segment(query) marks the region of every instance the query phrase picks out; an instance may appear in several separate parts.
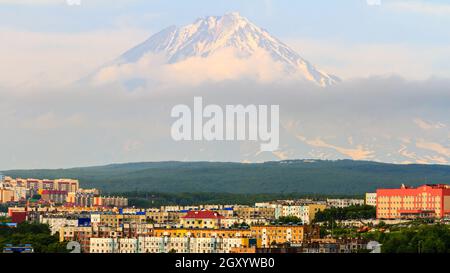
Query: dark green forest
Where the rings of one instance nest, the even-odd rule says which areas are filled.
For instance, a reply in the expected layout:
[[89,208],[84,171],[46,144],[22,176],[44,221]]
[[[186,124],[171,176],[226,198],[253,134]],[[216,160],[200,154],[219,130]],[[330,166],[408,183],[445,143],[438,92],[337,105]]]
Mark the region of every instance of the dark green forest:
[[374,191],[378,188],[389,187],[399,187],[402,183],[415,186],[427,183],[450,183],[450,166],[440,165],[400,165],[363,161],[342,160],[334,161],[289,160],[285,161],[248,164],[236,163],[202,162],[159,162],[115,164],[105,166],[49,170],[16,170],[2,171],[2,173],[13,177],[56,178],[70,178],[79,179],[82,187],[96,187],[105,192],[164,192],[169,193],[204,192],[246,194],[261,194],[265,193],[286,194],[313,194],[336,195],[340,194],[353,195]]

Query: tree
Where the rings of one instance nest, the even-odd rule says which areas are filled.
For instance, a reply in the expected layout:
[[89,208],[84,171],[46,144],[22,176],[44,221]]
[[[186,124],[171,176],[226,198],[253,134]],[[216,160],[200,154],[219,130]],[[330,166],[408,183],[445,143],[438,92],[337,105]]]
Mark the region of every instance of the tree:
[[378,238],[378,240],[382,245],[382,252],[387,253],[446,253],[450,252],[450,229],[446,226],[441,224],[429,225],[422,224],[418,226],[411,225],[410,227],[404,228],[394,232],[386,233]]
[[19,245],[26,244],[31,244],[33,248],[36,253],[54,253],[67,252],[66,243],[62,242],[59,242],[59,238],[55,235],[51,235],[51,233],[48,225],[42,224],[30,223],[24,222],[19,224],[18,224],[17,228],[4,228],[0,229],[0,247],[4,247],[5,244]]
[[283,217],[279,217],[278,222],[281,224],[288,224],[292,223],[293,224],[302,223],[302,220],[299,218],[295,216],[281,216]]

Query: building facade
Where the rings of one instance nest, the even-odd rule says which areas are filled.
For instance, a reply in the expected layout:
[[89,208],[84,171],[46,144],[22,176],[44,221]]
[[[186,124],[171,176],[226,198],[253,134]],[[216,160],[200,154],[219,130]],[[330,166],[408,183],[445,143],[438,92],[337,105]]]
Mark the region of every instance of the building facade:
[[365,196],[365,205],[376,207],[377,194],[375,193],[366,193]]
[[382,219],[402,219],[406,218],[410,219],[415,218],[442,218],[450,216],[450,186],[442,184],[434,184],[430,185],[425,185],[415,188],[403,185],[398,189],[377,189],[376,210],[377,218]]
[[214,211],[204,210],[206,211],[189,211],[185,216],[181,217],[181,226],[189,228],[210,228],[212,229],[221,227],[221,222],[225,217]]
[[327,206],[331,208],[345,208],[351,206],[360,206],[364,205],[365,200],[361,199],[327,199]]

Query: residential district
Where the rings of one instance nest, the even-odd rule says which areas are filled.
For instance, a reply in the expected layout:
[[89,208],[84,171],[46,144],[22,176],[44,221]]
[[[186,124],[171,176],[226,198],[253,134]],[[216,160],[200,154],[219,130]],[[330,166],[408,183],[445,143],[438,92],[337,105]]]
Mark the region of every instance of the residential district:
[[[43,180],[0,177],[0,203],[7,208],[0,216],[10,220],[1,222],[2,229],[15,229],[22,223],[36,223],[48,225],[52,236],[57,236],[60,243],[75,242],[81,253],[328,253],[377,252],[377,244],[363,237],[333,236],[333,225],[329,234],[321,232],[321,224],[315,217],[328,209],[343,209],[348,207],[371,206],[377,215],[368,219],[344,219],[339,222],[340,226],[359,228],[357,232],[368,232],[381,223],[399,224],[416,219],[430,219],[445,220],[450,213],[450,186],[441,184],[435,185],[425,185],[415,188],[402,185],[395,189],[379,189],[372,193],[367,193],[364,199],[333,199],[315,200],[311,199],[281,200],[257,203],[251,206],[235,204],[223,205],[218,204],[186,206],[173,205],[156,208],[137,208],[129,206],[127,198],[115,196],[104,196],[96,189],[81,189],[78,180],[68,179]],[[28,243],[23,245],[3,244],[3,252],[33,252],[33,245]]]

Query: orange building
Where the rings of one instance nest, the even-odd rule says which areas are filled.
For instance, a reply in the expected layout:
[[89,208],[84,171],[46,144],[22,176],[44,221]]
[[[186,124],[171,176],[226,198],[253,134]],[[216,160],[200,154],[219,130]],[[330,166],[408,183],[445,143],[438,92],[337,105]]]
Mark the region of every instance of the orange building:
[[154,228],[154,229],[151,235],[157,237],[183,237],[206,238],[247,238],[251,237],[251,231],[248,229],[212,229],[190,228]]
[[434,184],[430,185],[425,185],[415,188],[403,185],[398,189],[378,189],[377,191],[376,214],[378,219],[397,219],[430,218],[443,218],[446,216],[450,215],[450,185],[440,184]]
[[269,247],[274,244],[282,244],[287,243],[298,244],[303,242],[304,240],[312,238],[319,238],[319,230],[310,226],[298,225],[257,225],[251,227],[252,237],[254,237],[261,240],[263,247]]

